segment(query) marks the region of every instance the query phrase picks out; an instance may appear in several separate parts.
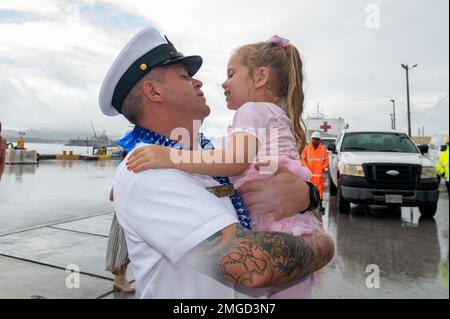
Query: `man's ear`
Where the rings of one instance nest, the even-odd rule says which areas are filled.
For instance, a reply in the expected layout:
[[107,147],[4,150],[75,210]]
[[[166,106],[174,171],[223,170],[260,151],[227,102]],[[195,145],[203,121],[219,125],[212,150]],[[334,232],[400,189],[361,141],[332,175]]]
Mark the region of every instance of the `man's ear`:
[[149,100],[153,102],[157,103],[162,101],[161,92],[161,83],[157,81],[151,80],[147,80],[142,83],[142,89],[145,97]]
[[270,70],[266,67],[260,67],[255,73],[255,86],[256,88],[260,88],[267,84],[269,80],[270,72]]

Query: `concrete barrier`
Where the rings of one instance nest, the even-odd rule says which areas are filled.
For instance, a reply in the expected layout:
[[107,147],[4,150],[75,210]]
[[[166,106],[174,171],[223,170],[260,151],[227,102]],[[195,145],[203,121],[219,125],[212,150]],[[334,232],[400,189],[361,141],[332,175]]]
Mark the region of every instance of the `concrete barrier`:
[[35,151],[23,150],[10,149],[6,149],[6,164],[36,164],[37,162],[37,152]]

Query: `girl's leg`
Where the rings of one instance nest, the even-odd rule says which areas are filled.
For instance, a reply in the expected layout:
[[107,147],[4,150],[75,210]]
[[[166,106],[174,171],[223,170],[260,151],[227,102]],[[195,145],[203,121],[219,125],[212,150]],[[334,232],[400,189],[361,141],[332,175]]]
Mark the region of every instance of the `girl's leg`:
[[301,282],[291,286],[284,289],[277,289],[272,291],[268,299],[312,299],[311,287],[312,288],[312,274],[310,276],[306,278]]
[[126,272],[128,263],[126,263],[119,268],[114,272],[115,278],[113,285],[114,291],[119,291],[125,293],[133,293],[135,292],[135,288],[131,287],[129,283],[126,278]]

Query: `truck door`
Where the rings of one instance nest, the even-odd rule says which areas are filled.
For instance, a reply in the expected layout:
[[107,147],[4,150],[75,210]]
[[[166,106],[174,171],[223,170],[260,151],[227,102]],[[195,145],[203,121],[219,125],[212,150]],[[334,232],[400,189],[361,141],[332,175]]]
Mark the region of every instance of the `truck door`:
[[341,142],[343,134],[341,133],[338,137],[336,141],[336,153],[338,154],[334,154],[330,152],[330,157],[329,170],[330,176],[335,186],[336,185],[337,187],[337,181],[338,161],[338,156]]

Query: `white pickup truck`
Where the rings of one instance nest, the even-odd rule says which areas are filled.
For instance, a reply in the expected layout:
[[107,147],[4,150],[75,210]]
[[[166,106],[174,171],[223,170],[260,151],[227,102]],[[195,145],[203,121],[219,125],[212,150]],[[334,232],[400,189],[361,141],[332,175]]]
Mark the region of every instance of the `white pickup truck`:
[[422,216],[427,217],[432,217],[436,214],[439,195],[439,186],[434,167],[429,159],[424,154],[428,153],[428,144],[417,147],[405,133],[389,131],[356,131],[344,130],[338,137],[335,144],[331,144],[327,147],[331,154],[329,169],[331,178],[330,185],[330,195],[337,195],[338,206],[341,213],[348,214],[350,210],[350,203],[363,203],[371,205],[418,207]]

